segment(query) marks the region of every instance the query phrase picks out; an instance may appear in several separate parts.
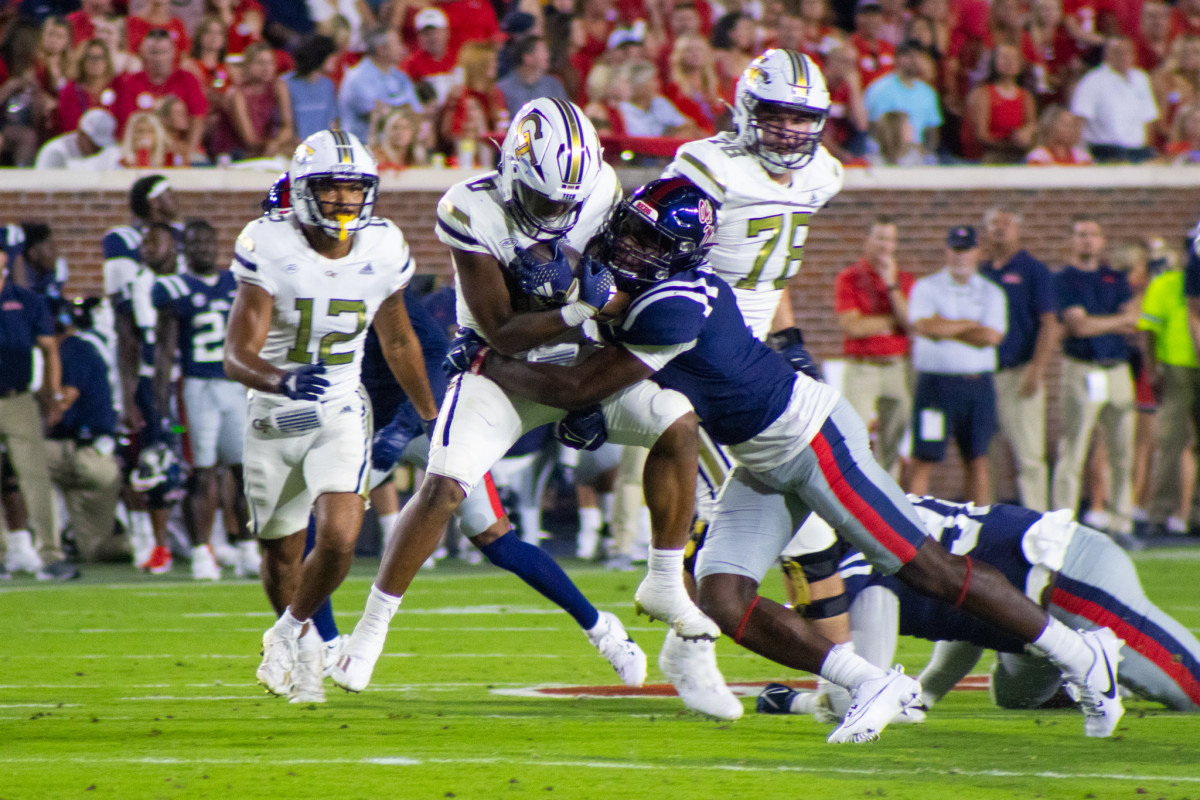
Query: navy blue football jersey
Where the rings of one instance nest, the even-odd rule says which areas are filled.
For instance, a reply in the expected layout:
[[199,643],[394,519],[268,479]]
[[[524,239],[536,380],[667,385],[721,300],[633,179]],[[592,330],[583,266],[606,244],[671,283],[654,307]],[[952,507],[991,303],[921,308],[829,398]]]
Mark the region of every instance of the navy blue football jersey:
[[236,292],[236,281],[231,271],[221,270],[214,275],[211,281],[190,274],[158,276],[151,291],[152,306],[159,311],[169,309],[178,319],[178,344],[182,373],[185,377],[204,378],[225,378],[223,362],[228,318]]
[[[627,346],[645,363],[658,368],[652,379],[661,386],[679,391],[690,400],[701,422],[715,441],[723,445],[739,444],[759,434],[787,409],[797,375],[784,359],[751,334],[730,287],[706,265],[677,274],[635,298],[622,319],[600,329],[606,340]],[[661,349],[659,360],[646,348]]]

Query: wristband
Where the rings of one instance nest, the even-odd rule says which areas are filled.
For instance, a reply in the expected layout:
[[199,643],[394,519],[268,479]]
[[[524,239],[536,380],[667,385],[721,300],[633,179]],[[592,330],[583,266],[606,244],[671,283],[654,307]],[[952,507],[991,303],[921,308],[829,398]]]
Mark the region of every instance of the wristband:
[[560,313],[565,323],[570,327],[576,327],[594,316],[596,309],[581,300],[561,308]]

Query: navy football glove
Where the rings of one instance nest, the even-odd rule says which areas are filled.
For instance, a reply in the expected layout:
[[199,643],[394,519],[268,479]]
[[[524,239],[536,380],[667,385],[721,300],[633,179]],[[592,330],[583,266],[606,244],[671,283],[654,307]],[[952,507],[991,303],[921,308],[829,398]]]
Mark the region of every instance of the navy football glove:
[[371,457],[373,469],[383,472],[388,472],[395,466],[411,441],[422,433],[423,423],[410,404],[406,402],[399,407],[395,416],[389,424],[376,431],[372,441]]
[[443,370],[451,377],[464,372],[471,371],[478,373],[478,363],[489,348],[485,340],[474,331],[468,328],[460,328],[459,332],[452,342],[443,362]]
[[607,428],[601,406],[597,404],[587,408],[570,412],[555,425],[555,437],[564,445],[573,449],[596,450],[607,441]]
[[318,400],[330,384],[326,378],[322,377],[327,370],[322,360],[316,364],[304,365],[286,373],[280,385],[280,391],[290,399],[312,401]]
[[524,294],[539,298],[549,304],[563,305],[568,301],[576,280],[567,256],[563,253],[557,240],[553,244],[553,258],[549,261],[542,261],[525,248],[517,247],[515,251],[516,258],[510,265],[510,270]]
[[785,358],[796,372],[802,373],[816,381],[824,381],[821,367],[805,347],[802,332],[797,327],[792,327],[769,335],[768,344]]
[[603,308],[612,298],[616,290],[612,273],[602,262],[585,254],[581,259],[579,266],[579,302],[583,302],[597,311]]

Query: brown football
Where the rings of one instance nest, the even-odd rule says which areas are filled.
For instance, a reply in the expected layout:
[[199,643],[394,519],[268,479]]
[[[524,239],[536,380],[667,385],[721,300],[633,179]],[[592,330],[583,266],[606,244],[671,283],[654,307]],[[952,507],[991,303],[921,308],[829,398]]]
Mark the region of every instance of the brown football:
[[[566,292],[521,294],[519,289],[515,291],[510,287],[515,309],[519,311],[524,310],[541,310],[558,307],[575,302],[578,298],[578,285],[573,283]],[[527,247],[527,252],[539,263],[550,263],[554,257],[554,244],[546,242],[537,242]],[[559,242],[560,253],[565,256],[573,275],[578,279],[581,254],[565,242]]]

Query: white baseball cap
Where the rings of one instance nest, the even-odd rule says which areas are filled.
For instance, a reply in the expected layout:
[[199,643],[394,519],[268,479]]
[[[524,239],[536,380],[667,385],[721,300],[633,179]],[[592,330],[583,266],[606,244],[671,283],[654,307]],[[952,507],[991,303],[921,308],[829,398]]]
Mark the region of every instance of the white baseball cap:
[[83,114],[78,125],[78,129],[86,134],[98,147],[103,148],[113,146],[115,142],[116,121],[111,112],[101,108],[92,108]]
[[420,31],[426,28],[448,28],[448,20],[445,14],[441,9],[430,7],[422,10],[416,15],[414,24],[416,30]]

